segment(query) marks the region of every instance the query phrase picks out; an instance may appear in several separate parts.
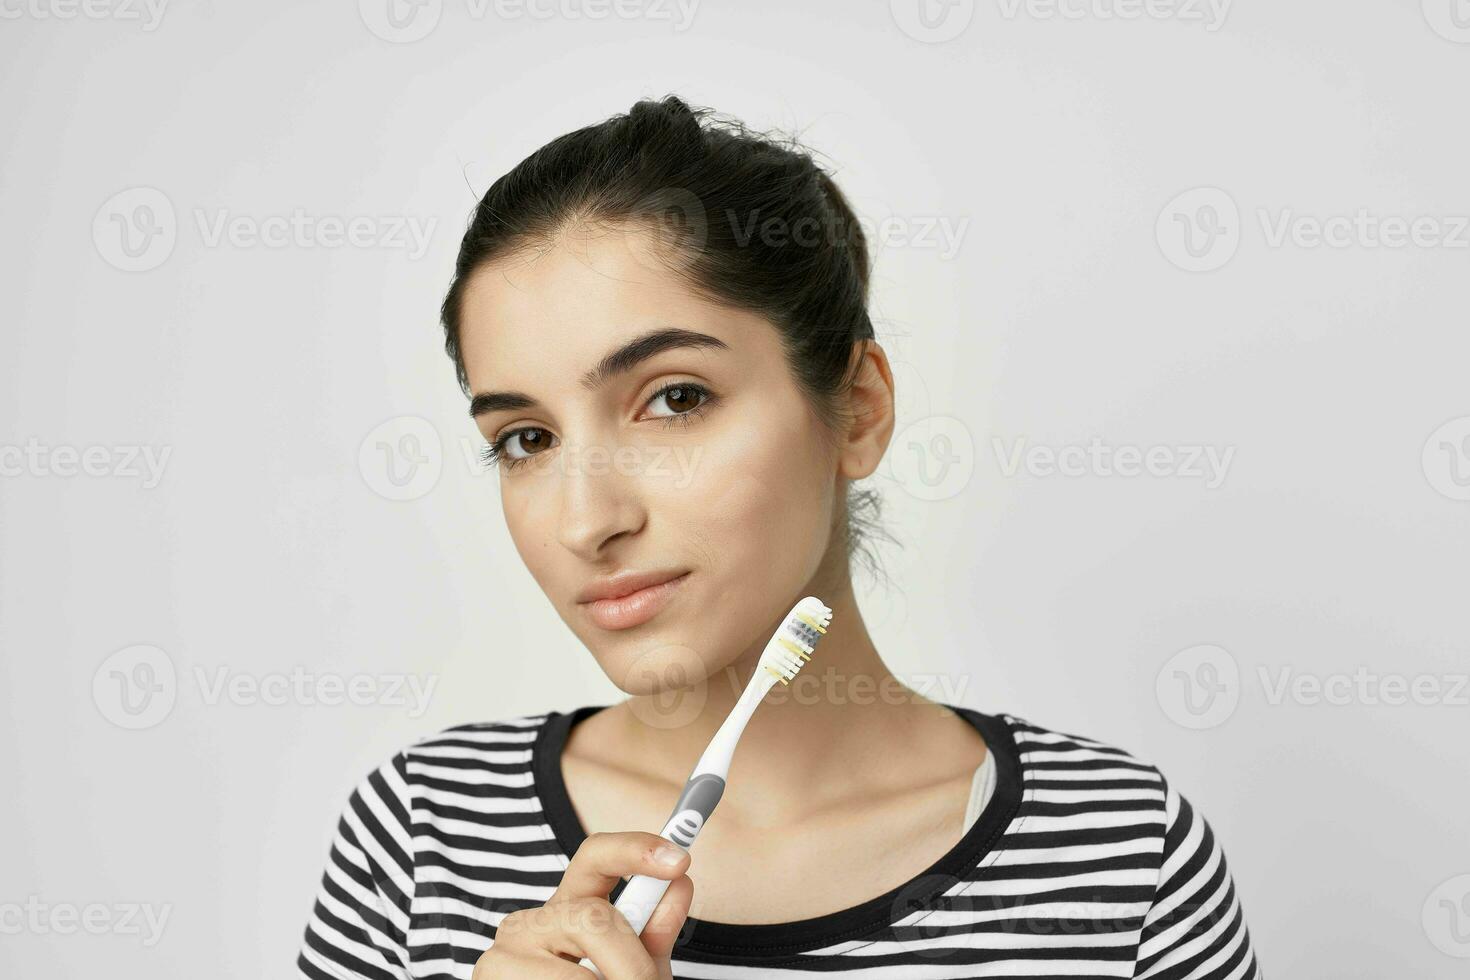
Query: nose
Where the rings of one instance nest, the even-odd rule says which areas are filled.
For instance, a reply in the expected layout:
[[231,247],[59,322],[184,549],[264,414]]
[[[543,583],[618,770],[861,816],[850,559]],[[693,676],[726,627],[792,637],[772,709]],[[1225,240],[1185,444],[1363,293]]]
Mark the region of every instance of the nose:
[[620,473],[610,452],[587,446],[586,451],[562,455],[563,470],[559,483],[561,496],[558,535],[562,545],[582,559],[592,562],[605,557],[608,543],[617,538],[634,534],[644,525],[646,515],[635,486],[636,476]]

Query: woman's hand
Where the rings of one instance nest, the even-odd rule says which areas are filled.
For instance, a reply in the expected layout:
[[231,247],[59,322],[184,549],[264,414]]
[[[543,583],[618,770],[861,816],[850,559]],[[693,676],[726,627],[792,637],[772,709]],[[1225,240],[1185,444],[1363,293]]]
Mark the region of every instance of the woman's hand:
[[[579,847],[554,894],[541,907],[509,913],[501,922],[492,945],[478,960],[471,980],[586,980],[594,974],[577,964],[584,956],[590,959],[608,980],[672,980],[670,953],[687,917],[694,885],[684,872],[691,861],[688,852],[655,834],[644,832],[591,833]],[[606,898],[621,877],[642,874],[672,881],[640,936]],[[671,864],[660,863],[656,853],[664,846],[671,848],[677,859]]]

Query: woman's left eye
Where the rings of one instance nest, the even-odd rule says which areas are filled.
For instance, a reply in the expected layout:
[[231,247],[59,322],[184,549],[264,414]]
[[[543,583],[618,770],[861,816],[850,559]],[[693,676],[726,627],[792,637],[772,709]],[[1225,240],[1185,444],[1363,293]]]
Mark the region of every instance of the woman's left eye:
[[697,414],[712,400],[712,393],[704,386],[688,382],[678,382],[663,387],[650,398],[648,404],[655,405],[662,401],[671,410],[666,413],[655,413],[655,417],[669,419],[681,416]]

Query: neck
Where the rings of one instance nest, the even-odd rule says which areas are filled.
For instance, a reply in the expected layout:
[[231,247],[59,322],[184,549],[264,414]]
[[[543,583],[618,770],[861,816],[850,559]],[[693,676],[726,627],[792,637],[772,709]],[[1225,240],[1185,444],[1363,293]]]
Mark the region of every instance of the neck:
[[[754,820],[774,822],[784,818],[780,806],[809,811],[875,788],[892,792],[895,772],[905,772],[904,758],[939,728],[952,728],[957,719],[947,709],[907,688],[887,668],[869,636],[848,580],[833,585],[813,586],[810,590],[833,609],[832,623],[801,671],[788,684],[777,683],[756,708],[741,737],[729,768],[730,802],[736,810],[747,800]],[[619,740],[642,770],[680,786],[756,671],[768,634],[733,663],[713,674],[685,696],[704,697],[696,713],[676,727],[660,728],[639,719],[653,717],[639,703],[668,695],[635,696],[609,709]],[[920,782],[925,778],[917,762],[926,756],[918,752],[908,771]]]

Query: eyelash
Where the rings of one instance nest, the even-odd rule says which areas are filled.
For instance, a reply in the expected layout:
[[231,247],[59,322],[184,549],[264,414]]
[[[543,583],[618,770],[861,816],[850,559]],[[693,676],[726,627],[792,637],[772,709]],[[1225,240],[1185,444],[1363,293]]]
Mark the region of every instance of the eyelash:
[[[649,396],[645,405],[677,389],[691,390],[701,396],[699,404],[685,412],[656,417],[668,428],[674,425],[691,425],[695,417],[703,417],[706,410],[715,400],[713,393],[703,385],[691,382],[670,382]],[[509,457],[504,454],[505,444],[522,432],[537,431],[541,427],[529,426],[511,430],[481,449],[481,461],[486,468],[501,466],[507,469],[513,469],[538,454],[522,458]]]

